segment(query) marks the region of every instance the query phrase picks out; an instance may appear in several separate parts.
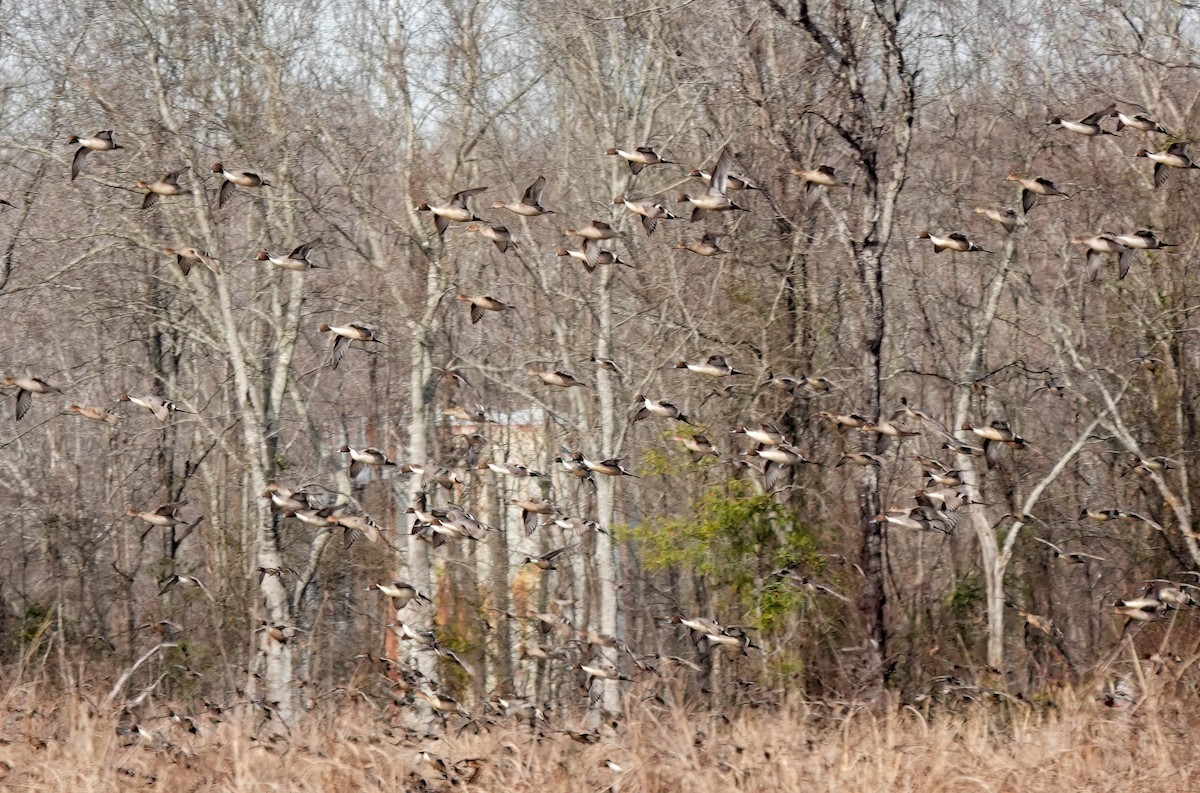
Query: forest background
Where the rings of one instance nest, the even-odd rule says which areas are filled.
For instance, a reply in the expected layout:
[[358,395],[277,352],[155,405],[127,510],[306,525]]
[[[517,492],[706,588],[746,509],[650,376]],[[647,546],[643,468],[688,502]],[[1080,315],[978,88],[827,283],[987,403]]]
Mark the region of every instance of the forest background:
[[[455,697],[476,720],[504,696],[559,714],[620,713],[646,697],[713,710],[805,700],[996,698],[1029,701],[1066,687],[1103,702],[1144,676],[1144,660],[1175,665],[1184,682],[1199,638],[1184,610],[1127,630],[1111,604],[1140,595],[1146,582],[1197,567],[1196,503],[1195,178],[1180,169],[1156,190],[1149,161],[1134,154],[1188,139],[1196,124],[1197,11],[1182,3],[687,2],[665,5],[449,0],[428,5],[347,0],[30,5],[5,9],[2,54],[0,193],[0,371],[42,377],[63,393],[36,394],[29,416],[0,428],[0,657],[14,689],[100,691],[104,707],[239,703],[258,720],[293,722],[332,698],[365,701],[403,723],[425,712],[416,691]],[[899,528],[876,517],[927,484],[916,455],[941,459],[969,498],[950,533]],[[711,167],[725,146],[757,189],[730,193],[744,209],[690,223],[675,194],[705,190],[688,170]],[[271,483],[309,491],[380,528],[376,540],[291,519],[263,496]],[[1094,280],[1072,236],[1151,229],[1174,247],[1140,252],[1125,279],[1108,258]],[[486,185],[471,207],[518,241],[507,253],[456,223],[440,238],[420,204]],[[730,432],[774,423],[813,464],[790,466],[783,486],[766,491],[754,445]],[[420,501],[460,504],[492,530],[437,546],[409,527]],[[1046,125],[1052,117],[1081,118],[1113,104],[1170,130],[1084,137]],[[613,224],[621,264],[588,269],[555,251],[591,219]],[[343,444],[455,475],[448,488],[388,466],[349,477]],[[980,458],[941,447],[1003,419],[1029,443]],[[897,439],[837,427],[821,413],[891,418],[903,400],[928,416],[895,419],[920,435]],[[635,476],[579,481],[555,461],[564,450],[620,459]],[[750,645],[715,651],[670,617],[707,617],[743,629]],[[336,370],[320,324],[372,324],[382,344],[354,342]],[[527,532],[512,500],[539,495],[576,520]],[[684,218],[660,221],[652,236],[612,197],[659,198]],[[67,137],[110,128],[121,150],[91,153],[74,181]],[[240,188],[218,208],[215,162],[263,174],[271,187]],[[491,204],[514,200],[541,175],[550,214],[525,219]],[[1022,213],[1013,174],[1051,179],[1063,193]],[[677,403],[692,421],[631,420],[640,393]],[[479,461],[519,462],[548,476],[516,478],[467,464],[474,433],[487,437]],[[141,208],[145,182],[185,167],[184,194]],[[255,259],[315,240],[311,270],[292,272]],[[743,375],[713,380],[672,366],[723,354]],[[399,610],[370,585],[400,579],[431,596]],[[965,232],[984,252],[936,253],[922,232]],[[646,145],[672,162],[634,172],[608,150]],[[163,422],[116,396],[159,394],[184,409]],[[516,307],[473,323],[458,295],[490,295]],[[221,263],[184,274],[166,248],[203,248]],[[130,515],[182,501],[178,524],[159,528]],[[833,166],[841,185],[811,188],[791,170]],[[547,387],[527,369],[572,371],[586,388]],[[68,404],[103,407],[123,420],[96,424],[69,413]],[[680,441],[699,432],[720,451],[697,462]],[[719,234],[716,257],[680,249],[706,231]],[[1018,207],[1011,233],[975,207]],[[572,665],[592,663],[630,680],[591,677]],[[857,450],[880,456],[868,465],[838,464]],[[567,547],[546,569],[523,560]],[[1073,565],[1046,543],[1086,555]]]

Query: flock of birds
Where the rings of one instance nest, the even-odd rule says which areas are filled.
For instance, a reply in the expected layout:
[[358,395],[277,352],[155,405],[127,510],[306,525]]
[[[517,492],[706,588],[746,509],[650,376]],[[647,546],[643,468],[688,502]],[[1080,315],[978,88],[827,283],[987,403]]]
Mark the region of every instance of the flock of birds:
[[[422,497],[406,511],[412,518],[411,533],[438,547],[452,540],[483,538],[492,528],[458,504],[429,505],[439,486],[451,494],[464,481],[462,471],[489,471],[518,480],[547,476],[517,461],[501,463],[484,459],[486,410],[466,414],[476,422],[459,467],[414,462],[398,465],[382,449],[345,446],[352,481],[367,469],[393,468],[422,478]],[[749,446],[727,450],[707,438],[676,403],[638,393],[631,421],[664,420],[691,427],[673,436],[697,462],[709,456],[743,467],[761,465],[762,488],[770,494],[786,489],[796,466],[830,464],[812,459],[772,423],[736,427],[728,434],[749,441]],[[966,423],[956,433],[904,399],[891,415],[821,412],[844,439],[850,429],[895,440],[897,463],[905,440],[931,430],[954,456],[982,456],[991,468],[1004,450],[1019,451],[1029,444],[1001,417],[981,425]],[[561,637],[561,644],[524,644],[522,658],[568,663],[589,681],[629,679],[593,648],[614,648],[628,654],[636,668],[661,672],[681,667],[702,670],[700,664],[673,656],[635,654],[618,638],[575,627],[569,601],[557,601],[557,611],[525,616],[540,626],[542,637]],[[931,457],[915,455],[923,481],[912,506],[890,508],[874,520],[897,528],[951,533],[971,500],[960,469]],[[360,534],[377,543],[385,533],[368,514],[352,511],[347,499],[274,483],[264,492],[280,515],[326,531],[342,529],[347,547]],[[675,200],[694,223],[714,213],[746,210],[730,195],[758,189],[748,177],[733,171],[734,154],[725,146],[710,170],[692,169],[687,176],[704,181],[705,189],[678,193]],[[421,204],[417,210],[430,212],[439,238],[455,223],[493,243],[502,255],[516,243],[507,227],[477,217],[470,200],[488,188],[473,188],[456,192],[446,204]],[[469,664],[429,631],[416,630],[401,620],[403,609],[431,598],[404,581],[372,584],[394,608],[396,633],[473,674]],[[1117,256],[1121,278],[1127,274],[1134,251],[1171,247],[1147,229],[1128,234],[1102,233],[1072,240],[1086,247],[1089,272],[1097,278],[1105,255]],[[1141,597],[1118,601],[1114,608],[1130,622],[1149,621],[1171,609],[1195,605],[1188,584],[1152,580]],[[729,647],[743,654],[757,648],[744,627],[721,625],[711,618],[674,615],[663,623],[686,628],[703,660],[714,648]],[[512,499],[528,536],[544,525],[579,534],[603,530],[594,520],[571,516],[550,498],[535,494]],[[582,241],[579,250],[557,249],[558,255],[578,259],[590,273],[600,266],[624,264],[611,246],[619,233],[609,223],[596,220],[564,234]],[[1065,195],[1047,179],[1008,175],[1021,186],[1021,209],[980,207],[975,210],[1014,233],[1040,198]],[[1128,115],[1111,106],[1078,122],[1056,119],[1049,123],[1082,136],[1113,135],[1102,124],[1116,117],[1116,127],[1169,135],[1162,126],[1142,115]],[[554,461],[579,483],[595,486],[595,476],[635,477],[620,458],[598,459],[565,447]],[[836,390],[827,377],[770,373],[753,390],[771,389],[803,400],[826,397]],[[327,364],[336,370],[354,343],[379,342],[378,329],[353,320],[342,324],[320,323],[319,330],[334,337]],[[618,194],[612,201],[635,215],[649,237],[663,221],[680,219],[661,198],[633,199]],[[35,396],[62,392],[40,376],[3,377],[3,386],[15,389],[15,420],[20,421],[30,410]],[[232,200],[236,190],[271,187],[257,172],[230,170],[218,162],[210,170],[219,175],[218,208]],[[700,360],[675,362],[666,367],[717,380],[748,377],[721,354]],[[1139,149],[1136,155],[1155,161],[1154,186],[1161,186],[1170,169],[1196,169],[1181,141],[1158,153]],[[91,154],[122,149],[109,129],[68,141],[78,146],[70,167],[73,181]],[[537,178],[516,202],[494,201],[493,206],[529,219],[553,213],[542,205],[545,176]],[[163,198],[191,193],[179,183],[190,165],[138,186],[146,191],[143,209]],[[319,238],[280,256],[261,250],[256,258],[292,272],[314,268],[310,255]],[[672,164],[649,146],[606,151],[627,162],[632,179],[648,167]],[[221,277],[220,261],[202,249],[166,248],[185,277],[196,264]],[[488,313],[515,309],[490,295],[458,293],[474,325]],[[121,393],[118,399],[144,408],[162,423],[181,407],[161,395],[131,396]],[[936,250],[966,253],[984,250],[960,232],[938,234],[921,232]],[[188,523],[176,513],[186,502],[175,502],[144,513],[130,508],[128,514],[155,527]],[[426,682],[413,690],[438,714],[465,713],[463,706]],[[526,372],[550,388],[589,387],[568,371],[530,366]],[[822,165],[812,169],[792,169],[809,190],[843,186],[832,167]],[[846,449],[834,464],[881,467],[890,463],[882,454]],[[701,256],[720,255],[719,233],[708,229],[699,240],[675,246]],[[67,410],[89,420],[116,426],[123,417],[105,408],[70,405]],[[848,599],[787,567],[775,574],[813,592]],[[567,545],[522,561],[549,573],[574,545]],[[206,589],[198,577],[176,574],[162,584],[161,594],[178,585]],[[1038,537],[1059,558],[1084,565],[1094,556],[1064,550]],[[1141,516],[1118,510],[1096,510],[1082,517],[1110,520]],[[1049,619],[1021,611],[1029,625],[1053,635]],[[293,631],[286,626],[263,626],[265,635],[285,642]],[[617,361],[591,356],[596,367],[623,377]],[[1168,460],[1138,460],[1139,467],[1169,468]],[[259,570],[260,576],[284,576],[290,569]],[[734,391],[728,385],[709,394],[729,397]],[[1062,394],[1062,385],[1048,379],[1046,389]],[[386,665],[393,661],[362,656]]]
[[[1104,255],[1116,256],[1120,280],[1125,278],[1131,268],[1135,252],[1176,247],[1174,243],[1163,242],[1151,229],[1140,229],[1129,233],[1102,232],[1071,237],[1071,243],[1084,246],[1086,253],[1085,262],[1089,280],[1095,282],[1102,276]],[[975,212],[1001,225],[1008,234],[1027,224],[1025,214],[1031,211],[1039,199],[1050,197],[1068,197],[1049,180],[1041,177],[1025,177],[1012,172],[1005,179],[1017,182],[1021,187],[1021,213],[1012,208],[976,207]],[[1138,131],[1171,135],[1161,124],[1141,114],[1126,114],[1111,105],[1078,121],[1054,118],[1047,125],[1086,137],[1117,134],[1103,127],[1106,120],[1115,118],[1117,132],[1127,127]],[[1172,169],[1190,170],[1200,168],[1188,155],[1186,141],[1176,140],[1163,150],[1154,152],[1140,147],[1133,156],[1154,161],[1153,181],[1155,190],[1163,185]],[[935,252],[946,250],[959,253],[988,252],[959,231],[940,235],[924,231],[918,237],[932,242]]]

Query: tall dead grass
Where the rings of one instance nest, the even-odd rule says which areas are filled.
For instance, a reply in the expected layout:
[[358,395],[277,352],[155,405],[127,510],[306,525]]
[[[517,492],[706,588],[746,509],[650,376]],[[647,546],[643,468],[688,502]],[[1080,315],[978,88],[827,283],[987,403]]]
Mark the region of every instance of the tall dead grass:
[[83,696],[55,697],[44,687],[28,683],[5,690],[0,735],[0,789],[48,791],[168,790],[173,791],[390,791],[470,789],[493,791],[624,791],[634,793],[733,791],[1037,791],[1193,789],[1200,778],[1192,737],[1200,726],[1192,702],[1145,685],[1141,694],[1110,707],[1090,694],[1076,699],[1070,690],[1059,691],[1058,704],[1031,705],[1003,698],[986,703],[928,699],[920,707],[889,699],[870,706],[799,702],[715,713],[643,700],[612,725],[582,736],[585,714],[555,715],[544,725],[500,718],[476,731],[453,722],[431,735],[412,737],[401,725],[407,714],[352,698],[301,715],[286,732],[246,708],[195,716],[195,733],[186,721],[172,720],[165,705],[146,709],[139,724],[144,731],[119,734],[120,714],[98,710]]

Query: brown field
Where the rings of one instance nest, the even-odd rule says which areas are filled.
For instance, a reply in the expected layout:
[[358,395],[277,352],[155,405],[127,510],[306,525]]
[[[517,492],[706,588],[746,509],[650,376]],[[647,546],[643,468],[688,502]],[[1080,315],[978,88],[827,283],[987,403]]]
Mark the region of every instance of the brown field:
[[[452,721],[439,736],[406,737],[402,712],[359,699],[326,702],[296,720],[287,734],[269,740],[270,725],[248,711],[226,710],[219,718],[196,716],[196,734],[169,718],[165,703],[145,708],[143,735],[118,734],[119,715],[90,705],[91,695],[52,696],[42,684],[7,687],[0,738],[0,788],[7,790],[68,791],[150,790],[193,791],[388,791],[472,789],[491,791],[787,791],[1036,791],[1188,789],[1196,771],[1194,693],[1179,691],[1171,668],[1143,664],[1142,675],[1129,684],[1148,693],[1109,705],[1092,692],[1058,690],[1053,704],[1032,705],[1002,697],[947,695],[908,705],[893,697],[872,705],[793,703],[744,707],[724,714],[642,701],[592,744],[578,743],[565,730],[582,728],[583,719],[551,714],[548,724],[532,731],[527,723],[499,720],[476,733]],[[446,774],[417,758],[421,749],[456,766]]]

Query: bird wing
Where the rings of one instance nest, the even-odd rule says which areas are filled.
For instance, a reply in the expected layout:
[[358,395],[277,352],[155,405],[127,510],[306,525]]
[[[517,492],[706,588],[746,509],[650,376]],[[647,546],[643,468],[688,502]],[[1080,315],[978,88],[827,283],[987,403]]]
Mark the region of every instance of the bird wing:
[[203,251],[198,251],[198,254],[201,261],[210,271],[217,275],[221,275],[222,273],[219,261]]
[[585,258],[585,263],[590,273],[597,267],[602,250],[597,240],[585,239],[583,245],[583,250]]
[[452,197],[450,202],[451,206],[463,209],[467,209],[467,202],[470,197],[483,192],[490,188],[486,187],[477,187],[455,193]]
[[151,397],[146,398],[151,401],[151,410],[153,415],[161,422],[166,422],[169,417],[170,411],[170,403],[164,399],[153,400]]
[[19,389],[15,399],[15,420],[19,421],[24,417],[31,407],[32,403],[32,392],[23,389]]
[[335,336],[331,354],[330,362],[333,369],[336,369],[346,354],[349,345],[350,339],[343,336]]
[[321,241],[319,238],[317,239],[303,244],[295,248],[289,255],[291,259],[306,260],[312,248]]
[[540,175],[526,190],[522,199],[522,203],[532,206],[539,206],[546,184],[546,178]]
[[435,232],[440,236],[443,236],[449,225],[449,220],[441,215],[434,215]]
[[1094,250],[1088,249],[1086,256],[1086,266],[1089,282],[1094,283],[1098,281],[1102,273],[1101,254]]
[[728,175],[733,162],[733,156],[727,146],[722,149],[712,175],[709,186],[708,191],[710,195],[725,195],[727,187]]
[[497,235],[492,239],[497,248],[502,254],[506,253],[512,243],[510,234],[506,226],[492,226]]
[[221,183],[218,195],[218,209],[221,209],[227,203],[235,188],[235,184],[227,179]]
[[71,181],[76,179],[80,171],[84,161],[90,152],[90,149],[80,146],[75,153],[71,166]]
[[1127,249],[1121,252],[1118,257],[1119,279],[1124,279],[1131,268],[1133,261],[1133,250]]
[[1052,549],[1056,553],[1060,555],[1065,555],[1061,549],[1056,545],[1042,538],[1038,537],[1034,537],[1033,539],[1044,544]]
[[1037,198],[1036,194],[1026,188],[1023,188],[1021,199],[1023,212],[1028,213],[1035,203]]

